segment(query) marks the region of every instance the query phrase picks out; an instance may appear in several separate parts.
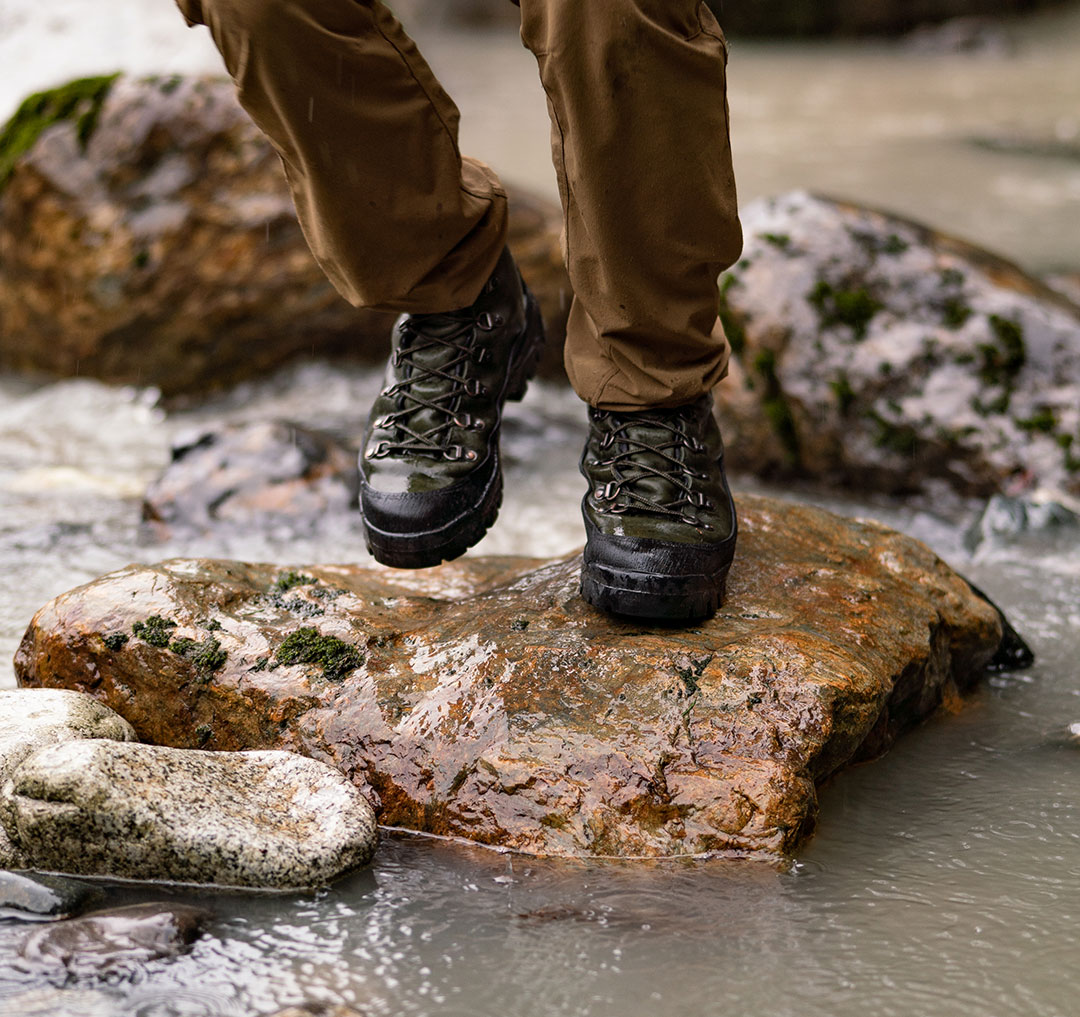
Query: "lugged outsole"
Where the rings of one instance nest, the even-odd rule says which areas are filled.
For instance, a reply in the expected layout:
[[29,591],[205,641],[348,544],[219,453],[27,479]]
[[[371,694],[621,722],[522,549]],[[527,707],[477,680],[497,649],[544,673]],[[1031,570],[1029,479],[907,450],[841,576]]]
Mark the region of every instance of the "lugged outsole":
[[[657,587],[665,587],[653,591],[643,588],[648,585],[648,576],[638,573],[630,574],[608,569],[591,571],[587,565],[581,575],[581,592],[585,600],[598,609],[614,615],[644,620],[676,622],[704,621],[714,616],[723,605],[726,593],[727,570],[711,584],[700,583],[701,577],[691,577],[684,585],[679,583],[680,577],[655,577]],[[677,589],[681,585],[686,589]]]

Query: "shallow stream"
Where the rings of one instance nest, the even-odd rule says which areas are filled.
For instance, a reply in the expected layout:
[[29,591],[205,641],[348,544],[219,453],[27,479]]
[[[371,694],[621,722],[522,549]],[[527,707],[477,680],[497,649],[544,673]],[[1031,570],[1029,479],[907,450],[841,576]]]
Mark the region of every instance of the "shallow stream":
[[[10,963],[24,927],[0,921],[0,1013],[158,1017],[264,1014],[305,998],[344,1001],[371,1015],[640,1017],[756,1014],[771,1017],[1073,1017],[1080,1009],[1080,747],[1067,732],[1080,718],[1080,530],[1022,534],[966,551],[961,536],[980,506],[962,502],[915,504],[805,490],[774,492],[877,518],[921,537],[999,602],[1039,655],[1032,670],[991,678],[953,715],[940,715],[910,734],[882,760],[845,772],[822,789],[820,829],[788,872],[753,863],[635,864],[546,862],[412,838],[386,837],[375,866],[317,894],[199,894],[180,889],[122,886],[109,890],[110,903],[166,897],[208,903],[218,916],[188,955],[116,972],[109,981],[53,986]],[[743,196],[805,185],[906,211],[1003,250],[1036,269],[1079,266],[1080,160],[986,152],[964,139],[992,131],[1075,141],[1080,127],[1080,13],[1028,21],[1015,30],[1022,46],[1016,58],[918,57],[885,46],[734,44],[731,101]],[[367,560],[355,519],[301,534],[262,532],[156,541],[139,529],[139,497],[179,433],[214,422],[281,417],[353,435],[379,382],[374,373],[307,363],[190,411],[165,414],[152,392],[110,389],[88,380],[38,384],[0,377],[0,688],[15,684],[8,662],[33,611],[53,595],[130,561],[181,555],[217,555],[291,563]],[[0,0],[1,115],[29,88],[123,64],[140,71],[210,67],[214,57],[197,34],[179,28],[170,3],[111,2],[109,19],[86,0],[56,0],[45,15],[25,0]],[[555,554],[582,542],[576,462],[583,434],[581,405],[565,390],[536,385],[506,425],[507,495],[501,519],[475,553]],[[466,112],[465,145],[516,177],[550,190],[544,110],[531,61],[511,36],[441,33],[430,55]],[[505,90],[496,109],[492,73]],[[738,490],[763,489],[744,477]]]

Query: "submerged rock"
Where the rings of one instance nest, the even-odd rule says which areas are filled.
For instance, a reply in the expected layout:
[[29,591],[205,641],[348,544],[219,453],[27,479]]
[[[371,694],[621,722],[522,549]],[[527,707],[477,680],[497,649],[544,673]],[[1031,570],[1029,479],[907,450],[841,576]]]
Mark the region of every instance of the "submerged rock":
[[[230,80],[210,77],[129,78],[122,76],[74,82],[26,100],[10,138],[32,140],[27,151],[15,151],[0,134],[0,322],[0,369],[38,371],[159,387],[166,396],[193,395],[263,373],[289,359],[316,353],[377,361],[386,355],[394,315],[354,309],[337,295],[304,243],[278,157],[238,103]],[[556,204],[511,188],[510,242],[526,280],[539,296],[553,342],[544,364],[561,373],[560,349],[569,305],[569,284],[560,256],[561,213]]]
[[34,920],[57,920],[71,917],[86,909],[91,902],[100,896],[98,891],[80,882],[53,875],[38,875],[30,876],[17,873],[0,871],[0,918],[18,918]]
[[[553,560],[472,558],[418,573],[349,566],[313,566],[297,572],[227,561],[179,561],[128,567],[57,598],[35,615],[16,656],[16,671],[22,684],[85,688],[127,717],[147,741],[183,746],[285,748],[333,762],[376,802],[381,822],[541,854],[569,856],[652,856],[723,852],[775,857],[794,850],[815,825],[816,785],[847,764],[882,752],[899,733],[979,680],[1003,637],[998,613],[921,543],[875,524],[849,520],[806,506],[747,496],[740,500],[742,532],[726,605],[712,622],[686,629],[649,628],[598,614],[579,597],[579,556]],[[135,625],[192,639],[212,623],[226,657],[220,669],[203,673],[165,638],[133,639],[115,651],[104,644],[101,633]]]
[[747,239],[743,257],[722,279],[722,316],[733,350],[731,378],[716,390],[731,464],[776,476],[807,475],[860,488],[910,493],[944,484],[966,495],[1018,494],[1037,488],[1080,495],[1080,308],[1002,259],[908,221],[796,192],[778,199],[752,202],[742,213]]
[[327,515],[346,513],[355,508],[359,482],[355,451],[323,434],[281,420],[226,426],[194,435],[173,447],[172,461],[148,489],[143,504],[143,517],[171,532],[174,528],[204,530],[213,528],[262,529],[286,527],[292,532],[314,529]]
[[378,837],[370,804],[338,771],[324,763],[285,752],[210,752],[148,745],[87,740],[66,743],[36,752],[19,767],[0,795],[0,822],[32,867],[82,874],[277,888],[321,885],[371,860]]
[[1023,533],[1080,527],[1080,513],[1053,500],[1035,500],[1031,498],[996,495],[989,499],[978,519],[974,521],[965,533],[964,544],[972,552],[985,543],[1017,537]]
[[131,975],[136,968],[149,961],[180,954],[199,936],[202,927],[213,916],[204,909],[181,904],[163,903],[146,903],[92,913],[31,932],[20,947],[18,966],[47,977],[102,978]]
[[[127,721],[87,694],[60,689],[48,690],[0,690],[0,789],[15,770],[31,753],[43,747],[74,739],[90,739],[135,740],[135,733]],[[26,868],[29,863],[0,827],[0,868]]]

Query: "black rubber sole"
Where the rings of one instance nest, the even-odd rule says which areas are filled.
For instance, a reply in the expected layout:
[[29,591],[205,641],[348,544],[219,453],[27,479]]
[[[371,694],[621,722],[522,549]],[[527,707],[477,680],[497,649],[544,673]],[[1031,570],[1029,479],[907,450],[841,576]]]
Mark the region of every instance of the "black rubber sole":
[[668,576],[617,569],[595,563],[585,563],[582,568],[581,591],[583,598],[593,606],[610,614],[651,621],[686,622],[705,620],[712,617],[722,607],[726,593],[726,580],[730,565],[724,568],[714,576]]
[[[508,401],[519,401],[524,397],[529,382],[535,373],[543,348],[545,334],[539,306],[527,289],[526,324],[514,342],[522,344],[512,357],[499,404],[499,419],[492,441],[496,443],[493,475],[474,508],[435,531],[403,532],[380,530],[364,520],[366,547],[378,563],[396,568],[411,569],[429,568],[459,557],[480,541],[496,520],[501,506],[503,487],[498,445],[502,405]],[[363,485],[360,504],[363,510]]]

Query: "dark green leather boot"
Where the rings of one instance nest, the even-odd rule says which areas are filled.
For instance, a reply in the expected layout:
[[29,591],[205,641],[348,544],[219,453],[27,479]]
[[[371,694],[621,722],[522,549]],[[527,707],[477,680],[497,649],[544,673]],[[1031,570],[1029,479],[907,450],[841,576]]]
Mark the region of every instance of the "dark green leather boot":
[[502,495],[499,437],[503,402],[522,398],[539,357],[544,334],[538,305],[523,283],[509,251],[505,250],[475,304],[445,314],[403,315],[395,325],[386,383],[372,409],[360,465],[360,499],[368,549],[380,563],[401,568],[426,568],[456,557],[478,542],[497,517]]
[[723,444],[712,411],[712,398],[708,395],[685,407],[624,413],[590,409],[590,431],[580,468],[591,486],[582,503],[587,538],[582,567],[582,596],[594,606],[615,614],[660,621],[693,621],[711,617],[722,604],[737,537],[736,513],[723,468]]

